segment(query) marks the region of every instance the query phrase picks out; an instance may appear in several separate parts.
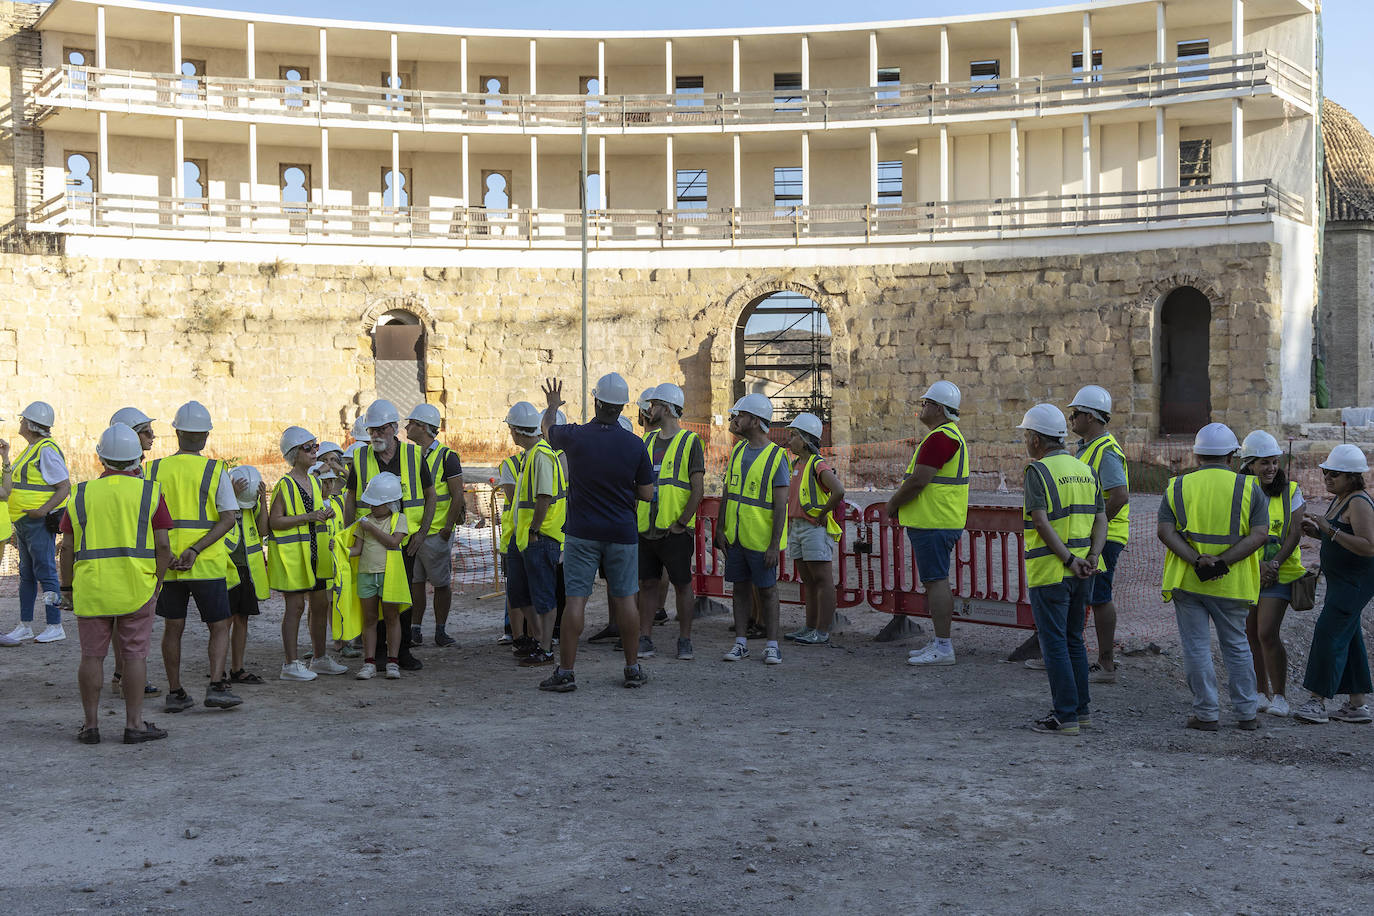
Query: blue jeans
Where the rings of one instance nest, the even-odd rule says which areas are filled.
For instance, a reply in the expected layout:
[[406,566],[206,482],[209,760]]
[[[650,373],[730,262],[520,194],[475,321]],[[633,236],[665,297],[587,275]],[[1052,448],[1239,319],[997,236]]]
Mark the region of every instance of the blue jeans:
[[[60,586],[56,564],[55,535],[47,530],[44,519],[33,519],[25,516],[13,521],[14,541],[19,554],[19,594],[21,622],[30,623],[34,620],[34,604],[40,592],[60,596]],[[61,609],[57,603],[45,603],[46,624],[51,625],[61,624]]]
[[1090,580],[1071,577],[1056,585],[1038,586],[1029,589],[1033,616],[1051,690],[1055,716],[1062,724],[1074,723],[1089,712],[1089,667],[1083,637],[1086,601]]
[[1250,603],[1243,600],[1221,598],[1177,590],[1172,595],[1180,637],[1186,680],[1193,695],[1192,714],[1203,721],[1217,721],[1219,717],[1218,685],[1212,653],[1209,621],[1214,625],[1224,665],[1228,675],[1228,686],[1233,709],[1238,719],[1247,720],[1256,717],[1258,702],[1256,677],[1245,627]]

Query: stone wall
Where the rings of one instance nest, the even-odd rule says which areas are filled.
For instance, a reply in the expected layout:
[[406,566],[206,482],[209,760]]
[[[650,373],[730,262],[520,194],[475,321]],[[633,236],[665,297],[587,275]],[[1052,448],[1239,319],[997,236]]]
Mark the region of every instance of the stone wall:
[[1331,394],[1330,407],[1374,406],[1374,225],[1367,223],[1335,222],[1327,224],[1324,235],[1319,327],[1325,358],[1326,382]]

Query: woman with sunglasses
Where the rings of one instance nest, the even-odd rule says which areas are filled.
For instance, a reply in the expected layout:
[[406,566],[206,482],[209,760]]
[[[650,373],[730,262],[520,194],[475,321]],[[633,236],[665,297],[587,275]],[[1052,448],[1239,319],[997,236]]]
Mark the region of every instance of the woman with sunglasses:
[[[321,674],[340,675],[349,669],[327,655],[326,630],[330,614],[329,592],[325,574],[329,534],[325,523],[335,515],[322,493],[319,481],[309,472],[318,451],[318,442],[311,432],[296,426],[285,429],[279,447],[291,469],[274,487],[269,511],[268,574],[270,586],[283,594],[285,609],[281,630],[285,659],[279,679],[291,681],[311,681]],[[309,668],[296,656],[300,622],[308,602],[308,624],[313,651]]]
[[[1374,502],[1365,490],[1365,475],[1369,470],[1367,459],[1356,445],[1336,445],[1322,466],[1325,485],[1333,500],[1325,515],[1311,515],[1303,522],[1304,533],[1321,539],[1321,568],[1326,577],[1325,600],[1314,630],[1304,682],[1313,697],[1293,712],[1296,720],[1321,725],[1331,720],[1366,725],[1372,718],[1365,697],[1372,689],[1367,653],[1362,636],[1361,613],[1374,596]],[[1349,695],[1347,703],[1328,714],[1325,701],[1341,693]]]

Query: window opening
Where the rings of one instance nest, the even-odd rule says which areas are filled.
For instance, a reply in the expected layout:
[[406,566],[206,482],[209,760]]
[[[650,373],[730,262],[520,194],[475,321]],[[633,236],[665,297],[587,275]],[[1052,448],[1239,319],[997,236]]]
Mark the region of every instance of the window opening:
[[405,111],[407,104],[408,90],[412,89],[413,79],[409,73],[399,72],[393,77],[389,71],[382,71],[379,80],[381,85],[390,89],[403,91],[385,93],[383,99],[387,106],[388,111],[395,112]]
[[878,186],[878,204],[901,205],[903,196],[902,173],[902,160],[891,160],[889,161],[879,161],[878,166],[877,180]]
[[774,88],[775,112],[802,112],[802,81],[800,72],[774,73]]
[[707,209],[708,174],[706,169],[677,169],[676,174],[676,207],[680,210],[703,210]]
[[511,181],[509,172],[484,170],[482,174],[483,196],[483,207],[489,211],[499,214],[510,209],[510,191]]
[[877,90],[875,95],[878,100],[893,99],[899,97],[900,68],[896,67],[878,68],[877,75]]
[[84,152],[69,152],[66,157],[66,167],[65,190],[69,200],[76,203],[88,203],[93,202],[96,189],[96,157],[94,153]]
[[1000,72],[1000,60],[996,59],[970,61],[970,81],[975,84],[971,89],[975,92],[982,92],[997,91]]
[[[1101,72],[1103,68],[1103,52],[1099,49],[1092,51],[1092,68],[1093,74],[1088,77],[1088,82],[1098,82],[1102,80]],[[1083,73],[1083,54],[1081,50],[1071,54],[1071,73]],[[1085,81],[1083,77],[1077,77],[1072,81],[1076,84],[1080,84]]]
[[772,400],[776,417],[788,417],[803,411],[814,413],[827,425],[831,419],[832,387],[832,336],[828,318],[818,304],[806,296],[792,292],[779,292],[761,299],[745,311],[737,328],[737,352],[740,356],[735,396],[756,392],[763,393]]
[[68,84],[73,92],[80,95],[86,94],[89,86],[88,68],[94,66],[95,60],[94,52],[87,49],[71,48],[64,48],[64,58]]
[[503,109],[503,101],[499,96],[507,91],[509,79],[503,76],[488,75],[479,77],[479,83],[485,96],[484,103],[488,116],[499,115]]
[[1210,52],[1209,40],[1189,40],[1178,42],[1176,55],[1177,65],[1177,71],[1182,81],[1206,80],[1207,62]]
[[588,211],[593,211],[607,208],[605,188],[608,184],[605,173],[587,172],[585,190]]
[[676,76],[675,81],[675,104],[679,107],[704,107],[704,76]]
[[600,110],[602,102],[600,98],[602,94],[601,87],[601,82],[596,76],[581,76],[579,80],[579,94],[588,97],[585,106],[590,115]]
[[292,214],[305,214],[310,198],[311,176],[311,166],[306,164],[281,163],[279,170],[279,189],[284,212]]
[[304,104],[304,83],[310,80],[309,67],[297,65],[287,65],[279,67],[279,79],[289,82],[287,86],[283,87],[283,105],[288,108],[302,108]]
[[1181,140],[1179,146],[1179,177],[1181,186],[1186,187],[1209,185],[1212,181],[1212,141],[1209,137],[1199,139]]
[[774,188],[775,216],[791,217],[802,202],[802,169],[798,167],[774,167]]
[[204,201],[208,196],[208,170],[207,159],[186,159],[182,166],[182,197],[189,202],[183,205],[183,210],[204,210],[207,206],[203,203],[193,203],[188,201]]
[[180,67],[180,72],[183,78],[180,82],[181,93],[179,97],[182,102],[197,102],[204,99],[203,77],[205,73],[205,62],[201,60],[184,59]]
[[413,185],[413,179],[412,167],[402,167],[395,173],[395,177],[399,182],[399,189],[393,187],[393,173],[389,165],[381,168],[381,180],[382,204],[384,208],[408,209],[410,202]]

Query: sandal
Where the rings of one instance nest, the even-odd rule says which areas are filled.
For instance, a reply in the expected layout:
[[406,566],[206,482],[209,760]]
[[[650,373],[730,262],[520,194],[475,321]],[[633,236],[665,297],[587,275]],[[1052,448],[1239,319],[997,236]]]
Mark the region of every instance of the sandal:
[[244,668],[237,671],[231,671],[229,674],[229,679],[232,683],[249,684],[261,684],[265,682],[258,674],[246,672]]

